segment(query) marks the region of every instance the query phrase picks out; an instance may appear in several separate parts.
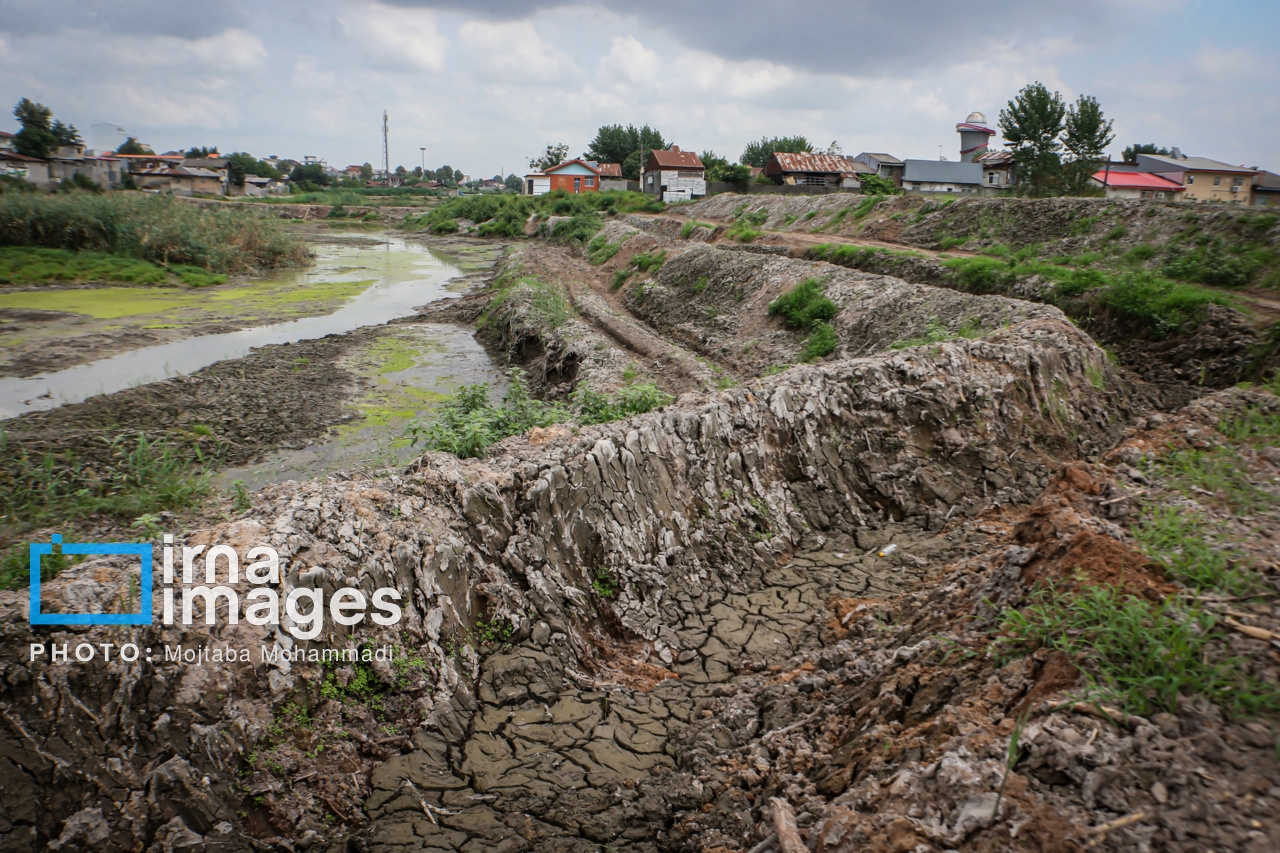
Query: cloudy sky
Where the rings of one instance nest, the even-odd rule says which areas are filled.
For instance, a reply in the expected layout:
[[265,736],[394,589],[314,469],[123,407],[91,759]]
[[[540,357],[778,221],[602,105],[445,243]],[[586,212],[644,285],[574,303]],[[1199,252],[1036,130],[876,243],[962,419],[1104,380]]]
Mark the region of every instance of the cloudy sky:
[[[418,166],[425,146],[428,167],[447,163],[476,176],[526,171],[526,160],[550,143],[563,142],[579,155],[602,124],[650,123],[687,150],[712,150],[736,160],[747,141],[766,135],[803,134],[823,149],[835,140],[846,154],[882,150],[904,158],[957,157],[955,123],[977,109],[992,120],[1022,85],[1037,78],[1069,99],[1094,94],[1116,126],[1115,156],[1129,142],[1152,141],[1198,155],[1280,171],[1280,62],[1275,48],[1280,6],[1275,0],[986,0],[982,3],[933,0],[812,0],[803,4],[773,0],[558,3],[485,0],[0,0],[0,100],[7,106],[26,96],[46,104],[94,143],[91,126],[110,121],[159,150],[202,145],[296,158],[314,154],[337,166],[381,161],[381,111],[390,112],[392,165]],[[18,129],[7,115],[0,129]]]

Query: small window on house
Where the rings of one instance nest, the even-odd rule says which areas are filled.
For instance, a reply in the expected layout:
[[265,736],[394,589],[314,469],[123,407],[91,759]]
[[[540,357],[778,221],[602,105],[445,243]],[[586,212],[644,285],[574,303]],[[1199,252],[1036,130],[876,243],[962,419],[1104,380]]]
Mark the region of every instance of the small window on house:
[[1141,191],[1141,198],[1151,198],[1152,194],[1151,191]]
[[574,177],[574,192],[577,193],[581,191],[582,185],[582,179],[579,177]]
[[1158,192],[1154,195],[1156,199],[1160,199],[1162,200],[1166,198],[1166,193],[1162,192]]
[[996,184],[996,173],[990,172],[988,175],[988,184]]
[[912,187],[918,191],[921,187],[921,183],[919,182],[913,182]]
[[1214,186],[1220,186],[1221,182],[1221,177],[1219,176],[1215,176],[1214,179]]
[[1242,177],[1234,177],[1233,180],[1233,186],[1242,186],[1243,182]]
[[585,178],[585,185],[588,187],[593,187],[595,184],[595,176],[589,176]]
[[1185,177],[1185,184],[1188,185],[1194,184],[1194,175],[1188,173]]

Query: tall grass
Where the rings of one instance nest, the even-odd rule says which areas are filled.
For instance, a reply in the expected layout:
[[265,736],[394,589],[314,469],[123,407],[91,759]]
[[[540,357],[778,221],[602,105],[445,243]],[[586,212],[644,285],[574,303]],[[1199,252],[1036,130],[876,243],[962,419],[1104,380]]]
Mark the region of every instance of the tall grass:
[[99,251],[148,261],[166,266],[173,264],[197,266],[216,273],[246,273],[262,269],[302,265],[311,255],[302,239],[286,231],[277,220],[255,211],[230,205],[211,209],[165,197],[125,193],[98,195],[83,193],[47,196],[7,193],[0,196],[0,245]]
[[200,472],[198,447],[194,459],[189,452],[161,439],[149,439],[143,434],[105,438],[105,453],[97,453],[94,460],[76,458],[69,452],[35,454],[0,435],[0,523],[21,528],[52,522],[63,522],[102,514],[131,519],[149,513],[180,510],[200,500],[208,490],[207,478]]

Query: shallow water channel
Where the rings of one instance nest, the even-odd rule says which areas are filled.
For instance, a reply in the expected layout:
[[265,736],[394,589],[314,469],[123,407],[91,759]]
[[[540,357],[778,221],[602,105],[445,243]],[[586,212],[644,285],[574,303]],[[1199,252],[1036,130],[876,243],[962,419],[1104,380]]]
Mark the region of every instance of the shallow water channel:
[[[133,350],[63,370],[26,378],[0,378],[0,419],[46,409],[200,370],[216,362],[242,358],[253,348],[363,330],[340,364],[357,379],[352,387],[334,389],[356,418],[304,446],[279,448],[255,464],[218,473],[217,480],[225,485],[241,479],[249,486],[320,475],[338,469],[391,463],[412,453],[401,435],[409,419],[432,408],[462,385],[484,382],[501,387],[501,371],[465,325],[390,322],[411,315],[427,303],[456,296],[467,287],[462,269],[425,246],[398,237],[366,234],[336,236],[345,242],[315,243],[316,263],[305,269],[279,273],[223,290],[175,292],[171,298],[201,298],[206,305],[235,303],[245,328],[224,333],[206,334]],[[353,294],[329,313],[253,325],[253,301],[287,302],[302,311],[326,310],[324,302],[313,302],[309,295],[345,293]],[[102,301],[103,290],[70,290],[28,294],[43,308],[81,317],[86,296]],[[135,325],[157,321],[181,323],[183,318],[155,312],[153,289],[128,288],[117,304],[126,307],[138,291],[137,308],[119,319]]]
[[[196,371],[215,362],[243,357],[254,347],[305,340],[382,324],[414,313],[415,308],[457,292],[461,285],[450,286],[462,271],[424,246],[391,236],[382,236],[366,245],[323,243],[315,244],[316,262],[306,269],[278,273],[250,284],[269,286],[274,296],[283,285],[293,292],[304,292],[307,288],[345,282],[372,282],[330,314],[304,317],[217,334],[209,334],[133,350],[59,371],[26,378],[0,378],[0,419],[80,401],[89,397]],[[41,305],[58,311],[60,299],[72,313],[88,291],[70,290],[39,295]],[[244,291],[211,291],[205,299],[212,302],[225,294],[240,297]],[[180,322],[181,317],[165,318]]]

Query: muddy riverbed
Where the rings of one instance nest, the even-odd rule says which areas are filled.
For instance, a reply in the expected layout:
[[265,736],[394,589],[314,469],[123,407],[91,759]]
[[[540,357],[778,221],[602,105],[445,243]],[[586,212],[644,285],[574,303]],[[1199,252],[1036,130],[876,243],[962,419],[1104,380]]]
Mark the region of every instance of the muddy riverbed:
[[5,433],[33,451],[70,451],[92,458],[94,442],[84,437],[116,431],[181,431],[230,469],[217,478],[223,486],[241,479],[251,486],[401,460],[410,452],[402,432],[410,419],[433,407],[463,384],[500,383],[500,372],[466,325],[412,322],[422,305],[459,296],[502,253],[497,244],[410,241],[382,234],[332,234],[316,228],[307,233],[315,245],[316,263],[309,268],[207,290],[100,286],[63,287],[0,293],[0,373],[0,416],[8,417]]

